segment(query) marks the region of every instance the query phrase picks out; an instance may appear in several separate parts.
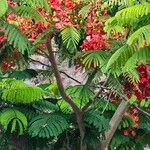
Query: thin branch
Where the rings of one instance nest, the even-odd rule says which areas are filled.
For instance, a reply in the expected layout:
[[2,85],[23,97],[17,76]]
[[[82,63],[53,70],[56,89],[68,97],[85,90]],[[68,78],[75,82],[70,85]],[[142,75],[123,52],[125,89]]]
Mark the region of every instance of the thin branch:
[[136,105],[134,105],[141,113],[149,117],[150,117],[150,113],[140,108]]
[[[65,72],[63,71],[58,71],[62,74],[63,74],[72,80],[78,83],[79,84],[83,84],[81,82],[75,79],[69,75]],[[30,61],[38,63],[49,68],[52,66],[42,63],[41,61],[35,60],[31,58],[30,59],[29,57]]]
[[82,109],[84,111],[89,108],[93,101],[94,100],[100,95],[104,88],[103,87],[107,84],[108,78],[107,78],[100,88],[99,90],[93,97]]
[[41,61],[35,60],[31,58],[29,58],[31,62],[32,61],[38,63],[42,65],[50,68],[52,66],[42,63]]
[[72,80],[80,84],[83,84],[81,82],[75,79],[63,71],[58,71],[63,74]]

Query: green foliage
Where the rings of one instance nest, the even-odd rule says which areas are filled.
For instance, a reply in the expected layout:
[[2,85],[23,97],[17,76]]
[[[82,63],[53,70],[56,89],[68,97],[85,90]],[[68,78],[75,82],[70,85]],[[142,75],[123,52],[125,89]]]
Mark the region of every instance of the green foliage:
[[0,18],[7,12],[8,6],[7,0],[1,0],[0,3],[0,10],[1,8],[0,14]]
[[111,91],[115,94],[119,95],[123,95],[123,87],[119,79],[119,78],[112,76],[111,75],[108,79],[107,84],[108,88],[112,90]]
[[11,72],[8,72],[10,78],[14,78],[18,80],[21,80],[30,79],[37,76],[38,74],[35,70],[31,69],[26,69],[22,71],[12,70],[9,71]]
[[[142,60],[140,58],[136,57],[137,55],[137,53],[141,50],[139,49],[135,46],[131,46],[129,47],[128,45],[124,45],[124,46],[117,50],[110,58],[107,64],[106,69],[105,71],[109,71],[111,73],[116,76],[120,76],[122,73],[133,82],[137,82],[139,79],[139,77],[137,71],[135,70],[136,64],[138,60]],[[130,62],[133,60],[133,64],[131,63],[129,64],[128,60],[130,60]],[[146,58],[143,58],[144,60],[148,57],[145,55]],[[129,67],[125,66],[127,65],[131,65]],[[134,59],[135,57],[138,59]],[[136,63],[134,63],[135,62],[136,60]],[[142,56],[144,56],[143,54]]]
[[80,101],[80,105],[81,107],[83,103],[84,104],[88,102],[89,102],[92,97],[93,94],[92,93],[89,88],[85,86],[87,85],[78,85],[74,86],[69,86],[66,90],[67,94],[71,96],[72,97],[74,98],[72,99],[77,99]]
[[50,102],[45,100],[41,101],[39,101],[35,102],[32,106],[36,109],[36,107],[39,111],[43,112],[45,112],[49,113],[54,111],[58,111],[59,109],[57,106]]
[[103,131],[101,130],[105,131],[109,129],[109,120],[104,117],[101,113],[100,111],[96,110],[90,110],[86,112],[85,111],[84,120],[85,121],[89,123],[89,124],[93,124],[95,128],[98,128],[100,132],[101,131]]
[[[72,108],[70,106],[67,102],[62,99],[63,100],[59,100],[58,103],[58,105],[61,111],[64,113],[68,114],[73,112]],[[75,100],[74,101],[75,103],[79,105],[80,103],[80,101],[78,100],[79,101]]]
[[[115,133],[115,134],[110,144],[109,148],[110,150],[114,150],[114,148],[117,148],[122,144],[125,145],[125,143],[129,142],[129,138],[124,136],[119,132]],[[120,149],[116,149],[118,150]]]
[[42,15],[34,8],[29,6],[23,5],[16,7],[15,10],[17,14],[21,16],[25,16],[31,19],[34,19],[36,21],[41,21],[46,22],[46,21]]
[[88,14],[89,10],[90,12],[90,7],[92,7],[88,4],[89,5],[86,5],[80,9],[79,15],[80,13],[84,19]]
[[146,40],[146,44],[149,45],[150,43],[150,32],[149,34],[150,28],[150,24],[145,26],[144,26],[139,29],[132,34],[129,38],[127,42],[128,45],[136,44],[138,47],[144,47],[144,43]]
[[124,116],[121,122],[120,121],[120,125],[118,127],[119,130],[124,128],[133,127],[134,125],[134,120],[129,116]]
[[105,52],[101,51],[89,51],[87,52],[81,53],[81,56],[80,56],[82,63],[84,66],[84,67],[89,68],[94,67],[94,68],[102,66],[104,62],[106,59]]
[[145,107],[150,108],[150,99],[145,100],[147,99],[143,99],[140,103],[140,104],[141,107]]
[[47,13],[51,13],[51,8],[48,3],[47,0],[18,0],[22,3],[20,4],[31,6],[37,8],[35,7],[40,7],[45,9]]
[[[34,86],[27,85],[22,81],[12,80],[8,80],[3,83],[7,85],[5,85],[3,90],[2,91],[2,99],[6,101],[17,103],[30,103],[34,101],[36,101],[42,99],[45,94],[45,93],[41,88]],[[10,82],[8,85],[7,82]]]
[[[95,107],[101,110],[102,112],[105,108],[105,111],[115,111],[117,108],[117,106],[111,102],[108,103],[107,101],[99,101],[95,103]],[[106,108],[106,106],[107,106],[107,107]]]
[[111,6],[116,6],[114,5],[121,6],[127,6],[125,7],[132,6],[135,2],[137,0],[108,0],[108,4]]
[[[150,13],[150,3],[146,2],[148,3],[145,2],[145,3],[129,7],[121,10],[117,12],[114,18],[113,19],[111,18],[112,19],[108,20],[106,24],[110,26],[113,24],[113,26],[116,25],[122,26],[126,24],[131,24],[138,18],[142,16],[147,15]],[[116,22],[115,23],[115,24],[112,23]]]
[[27,120],[24,114],[17,110],[18,109],[11,108],[7,108],[3,110],[2,111],[0,114],[0,122],[2,126],[3,126],[5,130],[9,130],[9,126],[10,127],[10,131],[11,133],[16,132],[18,132],[19,135],[22,135],[26,129],[27,127]]
[[79,31],[75,28],[71,26],[70,27],[66,27],[62,30],[61,34],[63,42],[66,47],[69,51],[71,53],[75,52],[77,50],[77,46],[79,43],[80,39],[80,35]]
[[137,66],[138,62],[139,62],[143,60],[144,61],[148,61],[150,56],[150,52],[149,47],[145,47],[147,48],[141,49],[136,52],[128,59],[123,68],[123,72],[130,72],[134,70]]
[[130,47],[126,45],[124,46],[119,49],[112,55],[107,64],[106,70],[107,70],[111,69],[112,71],[120,74],[121,72],[122,67],[123,67],[126,62],[134,53],[135,52],[137,51],[137,47],[136,46]]
[[23,87],[14,89],[7,89],[3,90],[2,97],[3,100],[17,103],[32,103],[30,102],[36,101],[42,99],[44,94],[43,90],[39,89],[41,88],[30,86],[25,86],[27,87]]
[[45,41],[46,38],[47,40],[47,37],[51,34],[53,34],[51,33],[55,30],[53,29],[55,28],[51,27],[49,28],[44,32],[38,35],[37,39],[33,42],[33,49],[37,48],[41,43]]
[[4,26],[6,36],[9,38],[7,40],[11,46],[12,44],[14,48],[18,48],[19,51],[23,54],[25,54],[26,51],[28,54],[31,54],[30,44],[27,38],[24,36],[16,25],[10,24],[4,21],[0,21],[0,24],[3,28]]
[[65,118],[59,114],[41,114],[43,115],[39,115],[32,119],[30,123],[29,130],[29,134],[33,137],[37,136],[40,137],[45,138],[49,138],[54,136],[55,137],[59,136],[64,130],[68,128],[68,124]]

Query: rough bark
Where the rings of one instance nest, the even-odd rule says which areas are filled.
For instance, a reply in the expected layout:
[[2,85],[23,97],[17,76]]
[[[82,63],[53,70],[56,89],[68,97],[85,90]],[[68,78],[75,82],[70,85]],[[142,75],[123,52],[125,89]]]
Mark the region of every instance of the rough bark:
[[60,94],[65,101],[71,106],[74,111],[76,115],[77,123],[78,124],[81,138],[80,147],[81,150],[86,150],[87,148],[86,144],[84,143],[83,142],[85,135],[85,128],[83,120],[83,113],[81,109],[77,107],[77,106],[73,101],[66,93],[64,89],[64,88],[60,74],[59,70],[58,69],[56,61],[54,55],[51,44],[51,38],[48,38],[47,41],[47,47],[49,55],[49,60],[53,69],[54,74],[56,79],[57,84]]
[[105,140],[98,146],[97,150],[108,150],[108,147],[111,140],[114,134],[117,129],[117,128],[120,123],[122,119],[124,114],[126,111],[128,107],[128,102],[124,100],[122,100],[116,111],[111,119],[109,125],[110,123],[110,128],[105,135]]

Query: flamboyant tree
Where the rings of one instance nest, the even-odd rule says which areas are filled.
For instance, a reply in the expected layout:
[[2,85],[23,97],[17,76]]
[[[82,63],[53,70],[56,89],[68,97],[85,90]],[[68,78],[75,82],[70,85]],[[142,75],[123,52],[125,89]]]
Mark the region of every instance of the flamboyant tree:
[[[142,150],[149,142],[149,136],[150,116],[149,112],[150,100],[150,70],[149,61],[150,51],[149,47],[150,41],[149,23],[150,9],[150,3],[145,0],[129,0],[128,2],[117,0],[64,0],[0,0],[0,60],[1,76],[0,89],[1,99],[0,104],[1,110],[0,114],[1,134],[1,149],[47,149],[88,150],[97,149],[104,150],[108,149],[112,150],[116,149],[119,150],[126,149],[133,150],[138,149]],[[65,62],[69,64],[68,66],[75,66],[76,71],[82,70],[86,77],[84,82],[82,83],[62,70],[57,63]],[[47,82],[30,85],[26,84],[25,80],[35,79],[42,75],[47,78]],[[63,75],[76,82],[76,85],[70,85],[64,86],[62,76]],[[29,66],[33,63],[40,64],[46,68],[41,69],[36,69]],[[41,56],[48,61],[46,64],[36,59],[32,55]],[[54,42],[57,46],[57,50],[54,49]]]

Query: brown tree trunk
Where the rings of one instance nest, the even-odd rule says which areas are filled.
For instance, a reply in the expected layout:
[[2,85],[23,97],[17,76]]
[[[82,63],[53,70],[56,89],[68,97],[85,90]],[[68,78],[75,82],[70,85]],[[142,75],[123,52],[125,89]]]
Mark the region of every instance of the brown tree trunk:
[[123,100],[122,100],[116,111],[111,119],[109,125],[110,123],[110,128],[105,135],[105,140],[98,146],[97,150],[108,150],[108,147],[111,140],[114,134],[117,129],[117,128],[120,123],[122,119],[124,114],[128,108],[128,102]]
[[60,74],[59,70],[58,69],[56,61],[54,55],[51,44],[51,37],[47,39],[47,47],[49,55],[49,60],[51,63],[52,69],[53,67],[53,72],[54,72],[57,84],[60,94],[65,101],[71,106],[74,111],[76,115],[77,122],[79,129],[81,138],[80,143],[80,150],[86,150],[87,148],[86,144],[84,143],[83,142],[85,135],[85,128],[83,120],[83,112],[73,101],[66,93],[64,89],[64,88]]

